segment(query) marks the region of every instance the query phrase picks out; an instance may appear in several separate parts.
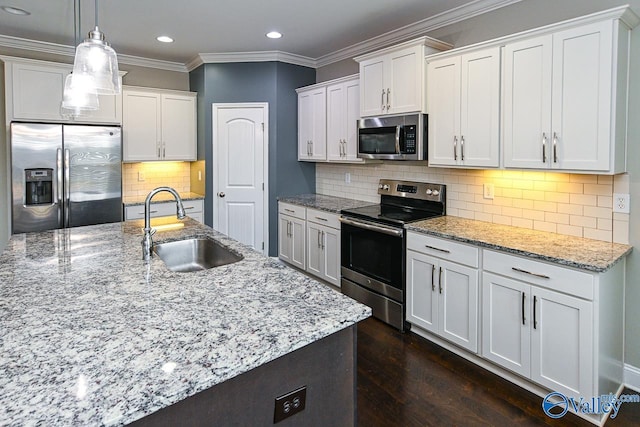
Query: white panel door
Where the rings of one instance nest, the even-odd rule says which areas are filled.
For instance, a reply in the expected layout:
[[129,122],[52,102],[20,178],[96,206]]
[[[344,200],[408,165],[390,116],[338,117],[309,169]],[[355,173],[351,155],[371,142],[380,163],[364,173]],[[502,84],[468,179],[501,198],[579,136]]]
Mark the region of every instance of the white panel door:
[[197,156],[196,149],[196,101],[195,97],[175,94],[162,94],[162,156],[163,160],[173,160],[177,161],[196,160]]
[[353,161],[364,161],[357,157],[358,131],[358,121],[360,117],[360,99],[359,80],[353,80],[355,81],[345,83],[344,95],[345,110],[344,114],[346,119],[345,130],[346,130],[345,139],[346,143],[344,149],[346,160]]
[[13,84],[13,118],[31,120],[61,120],[60,106],[62,101],[64,85],[67,72],[57,67],[48,67],[39,65],[23,64],[12,64]]
[[460,130],[460,159],[462,164],[466,166],[485,167],[499,167],[499,147],[500,87],[500,48],[496,47],[464,55],[461,58],[461,107]]
[[504,167],[523,168],[548,168],[552,158],[550,152],[551,124],[552,38],[550,35],[505,45],[503,63],[503,101],[502,105],[503,123],[502,143],[504,152]]
[[440,334],[445,338],[473,352],[477,352],[478,322],[477,316],[478,310],[478,271],[479,270],[442,260],[440,264],[438,273],[441,274],[440,286],[438,290],[440,294],[439,316],[440,326]]
[[123,90],[123,161],[144,161],[161,159],[161,96],[157,93],[131,90]]
[[530,328],[532,323],[530,286],[524,283],[485,272],[483,276],[482,287],[482,299],[483,303],[482,314],[482,356],[525,377],[530,377]]
[[423,48],[419,47],[410,48],[389,54],[388,60],[389,70],[385,98],[387,105],[386,113],[393,114],[422,111],[422,95],[420,88],[423,87],[422,80],[424,77],[421,69],[424,59],[420,54]]
[[324,264],[323,260],[324,254],[322,248],[323,243],[321,226],[311,222],[307,222],[307,230],[306,241],[307,247],[306,256],[307,260],[306,265],[306,270],[310,273],[320,277],[324,276]]
[[291,218],[285,215],[280,214],[278,218],[278,257],[286,262],[291,263],[292,253],[292,243]]
[[290,218],[291,224],[291,258],[290,263],[301,269],[306,269],[306,259],[305,255],[306,249],[305,245],[306,225],[306,221],[294,217]]
[[343,160],[343,141],[345,138],[345,129],[347,117],[345,115],[344,101],[345,99],[345,86],[342,83],[328,86],[326,90],[327,106],[327,133],[326,138],[327,156],[327,160]]
[[459,162],[460,107],[461,96],[460,91],[461,74],[460,57],[455,57],[429,62],[427,66],[427,92],[428,128],[429,163],[435,165],[455,165]]
[[311,142],[311,158],[314,160],[326,160],[326,149],[327,140],[326,129],[327,125],[326,112],[326,88],[322,87],[312,91],[311,98],[313,109]]
[[588,398],[594,396],[593,371],[593,333],[593,303],[580,299],[548,290],[532,287],[533,300],[533,317],[531,351],[531,379],[536,382],[552,390],[560,392],[568,396],[582,396]]
[[362,117],[371,116],[378,116],[386,112],[386,106],[385,99],[386,89],[384,86],[384,57],[379,57],[360,63],[360,112]]
[[433,258],[411,250],[407,250],[407,267],[406,276],[407,298],[406,317],[408,322],[415,324],[431,332],[438,333],[438,305],[439,295],[438,290],[437,261]]
[[552,104],[553,144],[552,148],[553,168],[580,170],[601,170],[605,171],[609,169],[609,142],[611,137],[612,59],[612,25],[610,20],[553,34],[553,95]]
[[340,274],[341,254],[340,247],[340,230],[324,226],[320,226],[323,233],[322,237],[323,239],[322,247],[323,253],[323,263],[324,279],[334,285],[339,287],[341,275]]
[[265,228],[264,204],[265,148],[265,134],[263,126],[267,119],[264,107],[234,107],[214,106],[214,113],[217,117],[215,124],[214,157],[216,164],[214,188],[216,192],[214,203],[214,228],[219,231],[259,251],[264,250]]

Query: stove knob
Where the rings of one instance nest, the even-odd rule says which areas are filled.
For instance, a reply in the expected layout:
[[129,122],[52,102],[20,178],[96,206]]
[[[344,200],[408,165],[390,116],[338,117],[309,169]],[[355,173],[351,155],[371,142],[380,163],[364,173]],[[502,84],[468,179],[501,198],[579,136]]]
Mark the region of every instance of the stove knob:
[[379,184],[378,188],[381,189],[383,189],[383,185],[381,184]]
[[431,189],[427,189],[426,191],[426,195],[432,195],[432,191]]
[[433,196],[437,196],[441,193],[437,190],[433,190],[432,193]]
[[390,186],[386,184],[384,184],[382,189],[386,191],[388,191],[390,188]]

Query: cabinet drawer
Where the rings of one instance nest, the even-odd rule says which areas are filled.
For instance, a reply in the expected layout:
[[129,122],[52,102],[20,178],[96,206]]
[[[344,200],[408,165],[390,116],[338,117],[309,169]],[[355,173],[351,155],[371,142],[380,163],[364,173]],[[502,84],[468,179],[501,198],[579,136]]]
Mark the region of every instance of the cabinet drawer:
[[530,283],[543,287],[590,300],[594,298],[594,275],[589,273],[558,266],[544,262],[488,250],[483,250],[483,264],[484,270]]
[[407,248],[418,252],[434,256],[454,262],[476,268],[479,266],[479,249],[473,246],[455,242],[418,233],[407,232]]
[[[162,202],[160,203],[151,203],[150,217],[170,216],[176,215],[176,206],[175,202]],[[125,207],[125,220],[142,219],[144,218],[144,205],[136,205],[134,206],[129,206]],[[183,206],[187,215],[190,215],[194,213],[201,213],[203,210],[203,200],[192,200],[183,202]]]
[[[189,213],[202,212],[203,210],[203,201],[201,200],[191,200],[189,201],[185,201],[183,202],[183,206],[187,215],[191,214]],[[175,207],[175,203],[171,202],[173,203],[169,203],[170,205],[173,204]]]
[[278,207],[279,205],[279,213],[301,219],[306,219],[306,208],[302,206],[279,202]]
[[328,212],[310,208],[307,208],[306,213],[307,217],[307,221],[323,225],[337,229],[340,229],[339,215]]

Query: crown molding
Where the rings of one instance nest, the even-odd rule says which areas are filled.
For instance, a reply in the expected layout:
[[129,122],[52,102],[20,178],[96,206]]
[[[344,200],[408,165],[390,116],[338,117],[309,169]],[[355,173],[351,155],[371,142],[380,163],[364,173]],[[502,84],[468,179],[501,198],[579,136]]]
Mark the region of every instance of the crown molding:
[[[75,47],[71,46],[41,41],[32,40],[10,36],[0,35],[0,46],[10,48],[71,57],[75,57]],[[117,54],[119,64],[121,64],[159,69],[170,71],[187,72],[185,64],[174,62],[146,58],[129,55]]]
[[320,57],[316,59],[317,67],[322,67],[343,60],[348,59],[404,41],[421,36],[431,31],[513,4],[520,2],[522,0],[477,0],[458,7],[380,35],[326,55]]
[[238,52],[216,53],[201,53],[186,64],[186,68],[189,72],[203,64],[210,63],[223,63],[246,62],[264,62],[277,61],[313,68],[317,68],[317,63],[315,59],[291,53],[279,51],[256,51],[254,52]]

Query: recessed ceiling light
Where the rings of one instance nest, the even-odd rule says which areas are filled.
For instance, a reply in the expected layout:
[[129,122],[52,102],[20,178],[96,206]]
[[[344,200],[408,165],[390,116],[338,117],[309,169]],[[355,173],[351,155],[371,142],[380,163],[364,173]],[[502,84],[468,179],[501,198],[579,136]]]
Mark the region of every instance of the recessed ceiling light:
[[272,31],[268,33],[265,35],[269,38],[273,39],[277,39],[282,37],[282,35],[280,32],[274,31]]
[[15,15],[26,16],[31,14],[31,13],[25,10],[18,8],[10,6],[2,6],[1,9],[8,13]]
[[164,43],[171,43],[175,40],[174,39],[168,36],[159,36],[158,35],[157,40]]

